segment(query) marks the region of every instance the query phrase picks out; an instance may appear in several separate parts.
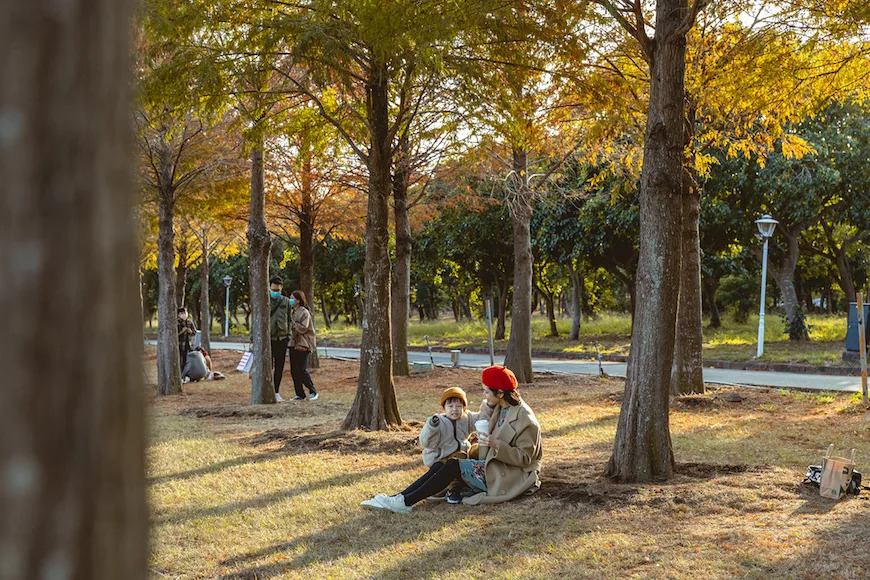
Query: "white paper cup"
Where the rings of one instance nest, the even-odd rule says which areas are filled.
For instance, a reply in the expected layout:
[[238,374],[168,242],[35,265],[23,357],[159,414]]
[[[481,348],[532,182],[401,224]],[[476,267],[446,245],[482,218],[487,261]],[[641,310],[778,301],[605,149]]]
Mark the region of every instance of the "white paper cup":
[[489,420],[479,420],[475,422],[475,428],[478,434],[478,436],[482,436],[487,437],[489,433]]

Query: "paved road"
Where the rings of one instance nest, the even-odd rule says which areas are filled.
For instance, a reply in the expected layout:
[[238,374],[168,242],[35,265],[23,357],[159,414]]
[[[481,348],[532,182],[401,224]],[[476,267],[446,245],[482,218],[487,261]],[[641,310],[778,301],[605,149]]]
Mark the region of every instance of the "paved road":
[[[861,392],[861,378],[853,376],[816,375],[793,373],[705,368],[704,377],[707,383],[731,385],[778,387],[795,387],[804,389]],[[532,362],[534,371],[567,374],[595,375],[599,373],[598,363],[592,360],[539,358],[535,357]],[[318,347],[319,354],[324,357],[354,360],[359,360],[359,349],[324,347]],[[462,353],[460,357],[461,366],[465,368],[484,368],[489,365],[489,355]],[[604,372],[612,376],[624,377],[626,372],[626,363],[601,362]],[[212,349],[245,351],[249,345],[245,343],[211,342]],[[450,353],[440,352],[433,352],[432,356],[437,366],[452,366]],[[409,362],[429,362],[430,358],[427,352],[409,351]],[[504,360],[497,356],[495,364],[500,364]],[[145,342],[154,345],[157,341],[150,340]]]

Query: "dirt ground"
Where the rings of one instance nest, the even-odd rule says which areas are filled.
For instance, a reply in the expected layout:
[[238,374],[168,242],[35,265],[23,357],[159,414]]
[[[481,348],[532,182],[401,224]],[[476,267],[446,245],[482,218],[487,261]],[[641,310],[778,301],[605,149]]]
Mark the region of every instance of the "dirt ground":
[[[672,481],[646,485],[617,485],[600,476],[611,451],[624,381],[592,377],[540,375],[520,392],[541,420],[545,456],[540,492],[506,506],[487,506],[475,524],[489,530],[486,518],[507,518],[523,524],[529,539],[514,547],[527,556],[526,568],[497,567],[486,572],[465,562],[464,553],[441,555],[467,577],[699,577],[869,578],[870,492],[836,502],[818,497],[818,490],[800,483],[807,464],[816,464],[827,443],[836,443],[839,452],[856,447],[859,469],[870,462],[870,431],[860,402],[850,395],[795,393],[763,389],[711,389],[707,394],[674,399],[670,419],[678,474]],[[439,575],[434,564],[423,560],[385,565],[376,561],[344,569],[338,564],[345,556],[338,545],[276,564],[280,552],[264,552],[252,536],[237,540],[260,560],[226,558],[204,563],[171,545],[173,533],[192,534],[176,518],[177,507],[192,500],[184,496],[169,500],[159,487],[179,474],[170,460],[180,443],[205,439],[227,442],[270,460],[311,455],[340,470],[364,457],[416,460],[421,452],[415,439],[425,418],[438,410],[439,393],[450,385],[465,388],[475,407],[481,402],[479,371],[444,369],[394,379],[404,426],[388,433],[342,432],[339,428],[356,392],[358,363],[326,360],[311,374],[322,397],[317,401],[250,406],[250,377],[234,370],[241,354],[215,350],[212,361],[228,380],[186,384],[181,396],[157,397],[154,382],[155,353],[152,347],[144,354],[149,383],[146,387],[152,427],[149,455],[153,511],[162,518],[153,556],[158,576],[242,578],[301,577],[421,577]],[[216,471],[212,460],[190,451],[187,460],[201,465],[182,472],[183,481]],[[341,490],[355,506],[371,489],[363,486]],[[311,534],[321,539],[343,530],[343,524],[324,524]],[[408,517],[436,518],[443,507],[425,505]],[[287,400],[293,394],[288,374],[280,391]],[[531,513],[546,514],[544,523]],[[538,542],[538,533],[552,536]]]

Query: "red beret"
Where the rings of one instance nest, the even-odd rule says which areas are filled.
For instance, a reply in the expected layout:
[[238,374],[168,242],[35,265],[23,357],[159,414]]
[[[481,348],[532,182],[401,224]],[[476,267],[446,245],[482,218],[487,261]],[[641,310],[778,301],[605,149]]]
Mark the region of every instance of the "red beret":
[[492,366],[483,370],[481,379],[484,386],[490,389],[503,391],[514,390],[517,388],[517,379],[512,371],[503,366]]

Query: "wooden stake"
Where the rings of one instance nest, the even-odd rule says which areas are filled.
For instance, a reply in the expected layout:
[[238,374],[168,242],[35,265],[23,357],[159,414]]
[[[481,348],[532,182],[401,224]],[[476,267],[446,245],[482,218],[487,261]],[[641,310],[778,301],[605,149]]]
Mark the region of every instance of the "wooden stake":
[[864,318],[864,294],[859,292],[857,296],[857,314],[858,328],[859,350],[861,369],[862,395],[862,400],[865,407],[868,403],[867,363],[866,354],[866,332],[865,328],[866,322]]

